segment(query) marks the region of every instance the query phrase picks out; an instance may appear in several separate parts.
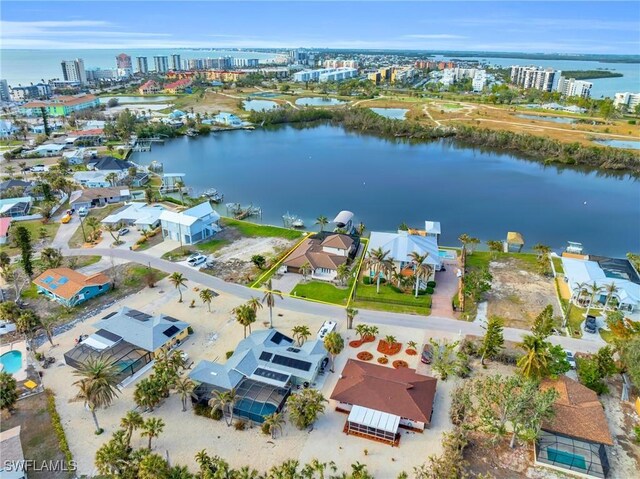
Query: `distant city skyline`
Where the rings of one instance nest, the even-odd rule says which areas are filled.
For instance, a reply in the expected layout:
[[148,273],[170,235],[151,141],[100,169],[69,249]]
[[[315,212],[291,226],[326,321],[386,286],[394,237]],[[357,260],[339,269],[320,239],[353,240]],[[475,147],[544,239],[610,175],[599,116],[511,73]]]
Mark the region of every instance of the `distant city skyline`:
[[455,2],[289,2],[271,1],[249,2],[181,2],[184,8],[176,9],[174,2],[157,1],[153,2],[68,2],[64,1],[36,2],[3,1],[0,37],[3,49],[84,49],[113,48],[125,50],[135,48],[323,48],[441,50],[546,53],[640,54],[640,12],[637,2]]

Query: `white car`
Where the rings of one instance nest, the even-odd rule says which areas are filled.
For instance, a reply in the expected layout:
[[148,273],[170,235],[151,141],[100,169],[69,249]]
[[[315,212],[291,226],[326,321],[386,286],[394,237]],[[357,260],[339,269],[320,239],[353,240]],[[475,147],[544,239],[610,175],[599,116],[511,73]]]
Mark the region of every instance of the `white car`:
[[193,254],[195,255],[191,255],[188,259],[187,262],[189,265],[194,267],[206,262],[207,259],[205,255],[199,254]]
[[0,336],[11,333],[16,331],[16,325],[10,322],[6,321],[0,321]]
[[576,363],[575,358],[572,351],[568,350],[565,350],[566,358],[569,363],[571,367],[571,369],[576,369]]
[[326,320],[323,324],[318,332],[317,337],[318,340],[324,340],[325,336],[336,329],[337,323],[334,321]]

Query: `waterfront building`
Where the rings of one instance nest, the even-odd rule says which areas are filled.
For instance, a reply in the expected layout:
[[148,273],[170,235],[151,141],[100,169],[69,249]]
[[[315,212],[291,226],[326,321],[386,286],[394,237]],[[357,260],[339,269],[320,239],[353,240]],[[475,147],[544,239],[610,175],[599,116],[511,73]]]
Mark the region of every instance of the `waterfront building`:
[[30,102],[25,104],[20,107],[20,114],[27,116],[41,116],[41,107],[45,108],[49,116],[67,116],[73,112],[81,111],[86,109],[98,107],[100,101],[93,95],[85,94],[71,96],[60,96],[54,97],[49,100],[37,101]]
[[287,272],[300,274],[303,266],[307,263],[311,268],[311,278],[326,281],[332,281],[336,279],[339,266],[348,263],[355,255],[360,243],[350,235],[325,232],[321,232],[302,241],[283,262]]
[[184,78],[164,85],[163,91],[166,93],[174,94],[183,92],[192,85],[192,80],[188,78]]
[[100,187],[88,189],[79,190],[72,192],[69,199],[69,203],[72,208],[77,209],[84,208],[88,209],[94,207],[102,207],[108,204],[119,203],[131,200],[131,195],[130,190],[124,187]]
[[188,59],[187,62],[187,70],[192,70],[190,71],[199,70],[203,70],[204,68],[204,64],[203,59]]
[[293,81],[298,82],[317,81],[321,82],[334,81],[339,81],[355,77],[357,77],[358,73],[357,69],[340,67],[342,68],[330,68],[310,70],[304,70],[293,75]]
[[616,93],[614,99],[614,106],[619,107],[617,108],[625,107],[629,110],[634,110],[636,106],[640,104],[640,93],[622,92],[624,93]]
[[434,70],[438,69],[438,63],[434,61],[424,60],[417,60],[414,66],[419,69],[423,69]]
[[180,54],[172,54],[171,57],[171,69],[175,71],[178,71],[182,69],[181,57]]
[[593,85],[592,83],[571,78],[567,79],[561,76],[558,82],[557,91],[561,93],[563,96],[570,97],[576,96],[584,98],[588,98],[590,95],[590,91]]
[[104,69],[96,68],[94,69],[86,70],[86,75],[87,81],[91,82],[110,81],[114,81],[121,77],[119,76],[118,70],[112,69]]
[[86,83],[86,74],[84,65],[84,61],[82,59],[76,58],[77,59],[68,61],[64,60],[61,63],[62,70],[64,81],[77,82],[82,85]]
[[111,280],[104,274],[99,272],[88,276],[68,268],[61,267],[46,270],[34,280],[37,290],[49,298],[65,306],[71,307],[82,303],[92,298],[108,292],[111,288]]
[[11,101],[11,98],[9,89],[8,84],[6,79],[1,79],[0,82],[0,101],[7,102]]
[[155,72],[158,73],[165,73],[170,70],[169,69],[169,65],[168,58],[167,56],[154,56],[154,62]]
[[154,80],[149,80],[143,84],[138,88],[138,92],[143,95],[154,94],[159,92],[161,88],[160,87]]
[[220,215],[213,210],[210,203],[207,201],[181,212],[163,211],[160,216],[163,238],[168,238],[172,240],[179,241],[184,245],[191,245],[212,237],[220,230],[218,223]]
[[139,56],[141,57],[136,57],[137,65],[137,72],[141,74],[147,74],[149,71],[148,65],[148,61],[147,57]]
[[558,85],[562,72],[551,68],[544,68],[533,66],[511,66],[511,83],[519,86],[525,89],[535,89],[548,92],[557,90]]
[[248,67],[258,67],[259,63],[259,59],[241,58],[233,58],[233,66],[237,68]]
[[353,68],[358,69],[359,65],[358,61],[354,60],[345,60],[332,59],[328,60],[325,60],[323,64],[324,68]]
[[107,173],[96,171],[78,171],[73,174],[73,178],[75,182],[86,188],[90,189],[95,188],[106,188],[111,186],[111,182],[106,179]]
[[134,226],[139,230],[152,230],[156,228],[160,225],[160,221],[159,217],[164,209],[164,207],[158,204],[150,205],[140,202],[131,202],[105,218],[100,222],[105,225],[119,225]]
[[438,70],[450,69],[451,68],[456,68],[456,63],[452,61],[440,61],[442,62],[438,62],[437,66]]
[[38,83],[40,84],[26,86],[12,87],[11,92],[11,98],[15,101],[23,101],[31,99],[45,99],[51,97],[51,88],[49,84]]
[[116,58],[116,72],[118,78],[126,78],[130,77],[133,73],[131,56],[124,53],[120,53]]

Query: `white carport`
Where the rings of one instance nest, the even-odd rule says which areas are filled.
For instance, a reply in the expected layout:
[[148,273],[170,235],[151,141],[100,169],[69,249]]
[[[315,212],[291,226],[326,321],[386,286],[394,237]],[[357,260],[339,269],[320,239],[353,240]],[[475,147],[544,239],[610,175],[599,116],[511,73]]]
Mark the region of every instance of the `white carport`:
[[401,418],[395,415],[357,405],[353,405],[348,417],[345,432],[348,434],[364,435],[385,442],[389,442],[393,444],[397,443],[398,430]]

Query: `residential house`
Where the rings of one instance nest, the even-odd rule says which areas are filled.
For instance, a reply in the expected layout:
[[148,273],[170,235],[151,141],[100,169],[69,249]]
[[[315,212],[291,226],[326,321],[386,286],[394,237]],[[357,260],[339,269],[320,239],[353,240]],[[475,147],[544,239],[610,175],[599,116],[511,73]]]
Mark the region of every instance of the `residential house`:
[[329,399],[337,402],[336,410],[349,413],[344,429],[345,433],[397,445],[400,439],[399,427],[422,433],[430,425],[433,412],[437,379],[429,376],[417,374],[415,370],[407,368],[392,368],[349,358]]
[[0,217],[0,245],[7,244],[9,235],[9,231],[11,224],[11,218],[7,217]]
[[107,175],[106,173],[98,171],[78,171],[73,174],[73,179],[82,186],[86,188],[95,188],[110,187],[111,183],[106,179]]
[[130,200],[131,196],[130,190],[126,188],[116,187],[105,187],[101,188],[93,188],[75,191],[71,193],[69,201],[71,207],[75,209],[83,208],[101,207],[107,204],[122,202]]
[[180,79],[176,81],[169,83],[165,84],[163,90],[164,93],[175,94],[183,92],[190,87],[192,83],[191,79],[186,78],[184,79]]
[[153,80],[148,80],[148,81],[144,83],[138,88],[138,92],[143,95],[148,95],[157,94],[161,89],[159,85]]
[[16,179],[10,179],[4,181],[0,183],[0,197],[16,196],[18,194],[24,196],[34,196],[33,190],[35,185],[34,181],[27,181]]
[[244,125],[241,119],[235,115],[231,113],[225,112],[220,112],[209,121],[215,123],[222,124],[227,126],[238,127]]
[[90,160],[87,164],[88,169],[102,172],[106,174],[112,173],[116,174],[118,178],[122,179],[129,174],[129,169],[136,166],[135,164],[129,161],[119,159],[109,156],[99,157]]
[[49,99],[51,100],[33,101],[22,105],[19,110],[20,114],[26,116],[41,116],[43,107],[50,117],[67,116],[74,112],[76,112],[91,108],[97,108],[99,105],[99,99],[93,95],[87,94],[82,94],[71,96],[59,96]]
[[71,145],[80,144],[84,146],[90,146],[101,145],[104,139],[104,134],[102,128],[92,128],[90,129],[80,130],[69,132],[67,136],[66,143]]
[[308,263],[311,267],[311,278],[332,282],[336,278],[338,266],[346,263],[355,256],[359,245],[359,238],[343,234],[323,232],[303,240],[297,247],[283,262],[288,272],[301,273],[302,266]]
[[44,157],[58,156],[62,155],[62,151],[66,148],[66,144],[43,144],[36,147],[32,152]]
[[613,446],[613,441],[603,407],[596,393],[576,381],[562,375],[556,380],[547,379],[541,383],[540,388],[544,390],[552,388],[560,394],[553,405],[554,415],[542,423],[542,431],[535,445],[535,463],[584,477],[606,478],[610,469],[607,453],[607,447]]
[[154,316],[123,306],[120,310],[108,314],[94,324],[95,332],[77,343],[75,347],[63,355],[67,364],[77,369],[90,358],[102,358],[114,363],[118,369],[118,380],[122,382],[150,363],[161,354],[179,346],[187,337],[189,333],[189,324],[167,315],[161,314]]
[[92,298],[108,292],[111,288],[111,281],[107,276],[102,273],[93,274],[88,276],[68,268],[63,267],[46,270],[39,276],[34,281],[39,292],[63,305],[71,307],[82,303]]
[[160,225],[160,216],[164,209],[163,205],[147,205],[146,203],[132,202],[124,206],[120,209],[104,218],[101,223],[107,225],[119,225],[134,226],[139,230],[152,230],[156,228]]
[[212,237],[220,230],[218,223],[220,215],[214,211],[208,201],[181,212],[163,211],[160,216],[162,228],[163,238],[168,238],[172,240],[179,241],[184,245],[194,244]]
[[0,217],[19,217],[28,215],[34,199],[30,196],[23,196],[25,197],[5,198],[0,198]]
[[293,386],[302,387],[313,386],[318,374],[324,374],[324,369],[328,363],[327,352],[322,341],[318,339],[307,341],[300,347],[290,338],[272,328],[254,332],[240,342],[233,353],[224,364],[203,360],[194,367],[189,376],[197,385],[193,393],[193,402],[206,404],[211,397],[214,391],[228,391],[235,388],[237,400],[234,406],[234,413],[243,418],[259,423],[264,422],[264,416],[281,410]]
[[0,433],[0,449],[2,452],[2,462],[0,465],[0,477],[3,479],[24,479],[27,477],[24,469],[26,464],[22,446],[20,438],[21,426],[15,426]]
[[13,135],[19,131],[19,128],[16,127],[13,122],[6,120],[0,120],[0,138],[7,138]]

